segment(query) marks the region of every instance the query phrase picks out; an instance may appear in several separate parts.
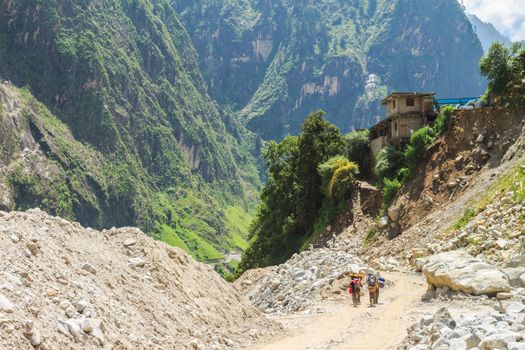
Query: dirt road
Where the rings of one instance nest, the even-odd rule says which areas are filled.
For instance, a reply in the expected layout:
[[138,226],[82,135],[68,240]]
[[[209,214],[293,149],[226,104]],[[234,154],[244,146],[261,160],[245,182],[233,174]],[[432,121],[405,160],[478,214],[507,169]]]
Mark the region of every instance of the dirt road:
[[300,315],[288,316],[280,320],[284,324],[287,331],[283,336],[268,343],[253,347],[252,350],[334,350],[357,350],[361,349],[374,350],[384,350],[395,346],[400,343],[405,336],[407,328],[422,310],[414,305],[419,303],[426,290],[426,284],[423,277],[396,272],[383,275],[388,279],[396,284],[382,290],[379,300],[380,304],[373,308],[366,304],[368,300],[368,293],[362,298],[363,304],[357,308],[352,307],[350,299],[345,302],[334,303],[322,305],[326,312],[322,314]]

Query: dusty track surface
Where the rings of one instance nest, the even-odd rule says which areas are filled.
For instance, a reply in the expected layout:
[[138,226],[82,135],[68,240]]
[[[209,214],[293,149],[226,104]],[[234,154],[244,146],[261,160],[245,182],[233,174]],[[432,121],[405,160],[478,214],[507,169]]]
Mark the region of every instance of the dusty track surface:
[[253,347],[252,350],[292,350],[365,349],[370,350],[391,348],[400,343],[405,336],[407,328],[419,314],[434,306],[422,304],[421,299],[427,288],[423,277],[399,272],[384,274],[387,279],[396,283],[382,290],[380,297],[380,304],[373,308],[368,305],[368,292],[362,299],[363,304],[356,308],[352,307],[350,300],[321,304],[316,307],[321,310],[322,314],[300,314],[276,317],[286,327],[286,333],[272,342]]

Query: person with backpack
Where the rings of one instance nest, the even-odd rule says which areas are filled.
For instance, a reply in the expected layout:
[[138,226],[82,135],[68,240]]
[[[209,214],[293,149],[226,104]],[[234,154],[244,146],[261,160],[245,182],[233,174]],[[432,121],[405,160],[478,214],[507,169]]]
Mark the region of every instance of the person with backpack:
[[370,304],[373,308],[378,302],[379,292],[379,283],[377,275],[374,273],[370,272],[368,275],[367,279],[368,291],[369,289]]
[[352,276],[352,280],[351,280],[349,289],[349,293],[352,294],[352,299],[354,307],[356,307],[361,303],[360,299],[362,286],[360,277],[356,276]]

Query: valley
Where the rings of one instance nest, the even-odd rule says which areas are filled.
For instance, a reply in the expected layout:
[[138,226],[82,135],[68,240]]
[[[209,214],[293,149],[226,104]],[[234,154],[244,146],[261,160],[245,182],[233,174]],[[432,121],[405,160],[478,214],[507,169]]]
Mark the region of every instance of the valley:
[[[356,350],[525,350],[525,45],[506,41],[492,25],[466,13],[462,1],[398,0],[271,0],[79,0],[23,1],[0,0],[0,350],[135,349],[168,350]],[[370,306],[369,285],[380,295],[377,303]],[[361,304],[354,298],[361,283]]]

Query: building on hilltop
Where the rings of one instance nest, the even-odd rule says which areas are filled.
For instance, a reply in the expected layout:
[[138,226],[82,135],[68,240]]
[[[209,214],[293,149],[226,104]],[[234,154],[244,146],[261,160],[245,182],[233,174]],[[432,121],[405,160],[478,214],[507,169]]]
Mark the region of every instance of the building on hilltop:
[[391,145],[402,148],[408,143],[413,133],[419,129],[434,122],[438,114],[434,111],[434,93],[420,93],[394,92],[382,101],[382,105],[386,106],[387,114],[387,118],[375,125],[370,130],[370,134],[371,150],[374,157],[378,154],[381,149],[389,145]]

